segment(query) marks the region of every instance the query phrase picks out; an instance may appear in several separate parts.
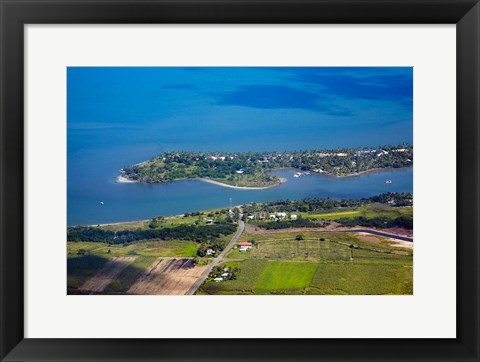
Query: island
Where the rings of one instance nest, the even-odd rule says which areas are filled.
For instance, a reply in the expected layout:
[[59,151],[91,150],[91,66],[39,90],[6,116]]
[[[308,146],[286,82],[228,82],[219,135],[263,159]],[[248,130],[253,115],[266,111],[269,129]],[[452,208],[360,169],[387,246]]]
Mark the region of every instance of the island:
[[393,168],[409,167],[413,165],[413,146],[403,144],[396,146],[389,145],[380,147],[350,148],[331,150],[319,150],[259,152],[207,152],[169,151],[155,157],[148,161],[123,167],[120,171],[119,182],[165,183],[179,180],[192,179],[198,179],[223,186],[237,188],[260,189],[274,187],[285,181],[279,177],[269,174],[274,170],[292,168],[299,170],[297,176],[313,172],[339,177],[351,176],[374,170]]

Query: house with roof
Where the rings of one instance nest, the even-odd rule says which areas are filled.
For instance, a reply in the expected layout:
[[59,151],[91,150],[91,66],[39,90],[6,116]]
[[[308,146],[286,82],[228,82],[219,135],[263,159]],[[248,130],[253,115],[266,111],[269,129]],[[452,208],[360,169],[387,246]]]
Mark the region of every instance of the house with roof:
[[238,243],[239,252],[245,252],[249,250],[252,246],[252,243],[250,242],[242,242]]
[[215,254],[215,250],[211,249],[208,249],[207,248],[206,253],[207,256],[211,256]]
[[246,247],[251,248],[253,244],[250,242],[239,242],[238,245],[240,247]]

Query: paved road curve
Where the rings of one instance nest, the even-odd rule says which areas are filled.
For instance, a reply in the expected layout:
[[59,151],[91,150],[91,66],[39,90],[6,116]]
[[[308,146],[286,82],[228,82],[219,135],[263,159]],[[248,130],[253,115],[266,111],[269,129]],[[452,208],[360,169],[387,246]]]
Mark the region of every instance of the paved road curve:
[[187,295],[193,295],[203,282],[208,276],[213,268],[219,264],[220,264],[224,257],[228,252],[235,244],[244,230],[244,223],[241,219],[242,215],[240,215],[239,226],[235,234],[230,242],[225,248],[213,261],[200,277],[194,284],[186,294]]

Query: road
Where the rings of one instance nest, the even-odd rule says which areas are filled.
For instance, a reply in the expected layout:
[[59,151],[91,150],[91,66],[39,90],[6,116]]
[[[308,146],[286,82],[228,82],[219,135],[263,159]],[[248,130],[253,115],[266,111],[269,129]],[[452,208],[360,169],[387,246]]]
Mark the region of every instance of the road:
[[367,229],[354,229],[350,230],[339,230],[339,232],[360,232],[367,233],[375,235],[387,237],[405,241],[409,242],[413,242],[413,238],[411,238],[394,234],[387,233],[379,231]]
[[186,294],[187,295],[193,295],[203,282],[208,276],[213,268],[218,265],[222,262],[223,258],[230,250],[235,244],[238,240],[240,236],[243,232],[245,227],[244,223],[241,219],[242,215],[240,215],[239,226],[235,234],[232,239],[229,243],[224,249],[212,262],[209,266],[200,277],[194,284]]

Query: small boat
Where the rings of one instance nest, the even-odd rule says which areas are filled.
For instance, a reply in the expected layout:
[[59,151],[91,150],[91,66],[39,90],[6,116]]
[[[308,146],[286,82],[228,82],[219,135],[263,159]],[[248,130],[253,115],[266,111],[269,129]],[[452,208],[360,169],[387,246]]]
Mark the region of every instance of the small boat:
[[102,201],[99,203],[102,205],[104,205],[104,202]]
[[385,184],[392,184],[393,183],[392,180],[387,180],[386,179]]

